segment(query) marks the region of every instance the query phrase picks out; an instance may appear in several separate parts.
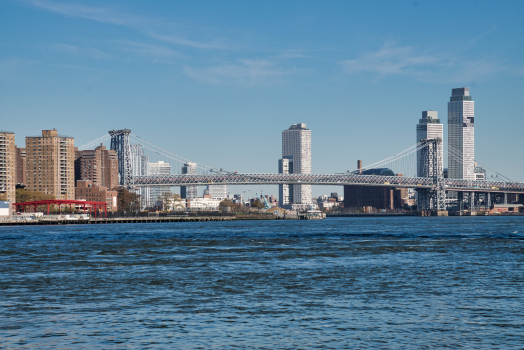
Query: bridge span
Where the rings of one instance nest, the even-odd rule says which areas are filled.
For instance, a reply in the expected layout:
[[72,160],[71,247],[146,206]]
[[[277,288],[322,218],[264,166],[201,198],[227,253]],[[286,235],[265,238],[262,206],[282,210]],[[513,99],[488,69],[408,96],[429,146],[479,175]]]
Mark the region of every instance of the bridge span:
[[[392,176],[345,174],[250,174],[228,173],[209,173],[211,174],[183,175],[177,175],[167,174],[163,175],[133,176],[131,185],[136,187],[149,186],[193,186],[214,184],[219,185],[279,185],[283,184],[296,185],[345,185],[378,186],[404,188],[431,189],[437,190],[437,179],[426,177],[412,177]],[[524,183],[520,182],[490,181],[478,181],[451,179],[444,179],[443,183],[445,191],[484,192],[524,193]]]

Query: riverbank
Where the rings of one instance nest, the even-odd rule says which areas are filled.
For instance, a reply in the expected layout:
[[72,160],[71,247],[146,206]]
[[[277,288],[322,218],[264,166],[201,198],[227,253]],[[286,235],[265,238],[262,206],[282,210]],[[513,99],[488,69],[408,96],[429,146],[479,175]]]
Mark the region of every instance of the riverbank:
[[326,214],[326,217],[390,217],[409,216],[417,216],[417,214],[413,212],[409,212],[411,213],[340,213]]
[[118,218],[110,218],[108,219],[102,218],[83,220],[61,219],[51,219],[29,220],[20,220],[0,221],[0,226],[36,225],[57,225],[102,224],[140,223],[180,222],[193,222],[216,221],[231,221],[236,219],[231,216],[217,217],[219,216],[191,217],[180,216],[178,217],[140,217]]
[[[24,220],[8,220],[0,221],[0,226],[49,225],[74,225],[97,224],[111,224],[134,223],[153,223],[176,222],[196,222],[219,221],[261,220],[282,220],[283,218],[272,215],[261,215],[251,214],[249,215],[235,215],[213,216],[177,216],[133,217],[111,218],[93,218],[89,219],[77,218],[49,218],[43,217]],[[286,217],[285,220],[296,220],[296,217]]]

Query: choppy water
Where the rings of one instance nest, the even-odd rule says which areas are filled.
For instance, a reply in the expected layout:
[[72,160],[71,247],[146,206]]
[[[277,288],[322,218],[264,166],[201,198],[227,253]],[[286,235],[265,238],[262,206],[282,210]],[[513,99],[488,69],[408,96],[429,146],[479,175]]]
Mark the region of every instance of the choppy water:
[[321,221],[261,221],[116,225],[112,226],[22,227],[0,228],[0,349],[19,349],[68,348],[75,349],[311,349],[427,349],[432,348],[497,349],[522,349],[524,345],[524,217],[478,218],[406,218],[331,218]]

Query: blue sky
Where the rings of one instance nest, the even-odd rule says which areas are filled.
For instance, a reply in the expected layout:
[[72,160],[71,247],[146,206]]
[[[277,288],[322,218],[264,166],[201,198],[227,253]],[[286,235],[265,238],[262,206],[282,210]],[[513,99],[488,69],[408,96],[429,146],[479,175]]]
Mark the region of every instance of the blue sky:
[[[281,150],[281,132],[293,123],[306,122],[313,133],[313,173],[333,173],[354,169],[358,158],[368,165],[392,155],[415,144],[415,127],[423,110],[437,110],[445,125],[447,118],[447,103],[453,87],[469,86],[475,102],[476,159],[515,180],[524,181],[524,163],[520,144],[524,127],[523,103],[524,81],[524,1],[260,1],[90,1],[4,0],[0,5],[0,129],[14,131],[18,146],[24,145],[24,137],[54,127],[62,134],[73,136],[78,146],[101,136],[111,129],[129,128],[137,135],[175,153],[204,164],[240,172],[276,172]],[[342,188],[314,188],[315,195]],[[264,190],[276,194],[276,188]]]

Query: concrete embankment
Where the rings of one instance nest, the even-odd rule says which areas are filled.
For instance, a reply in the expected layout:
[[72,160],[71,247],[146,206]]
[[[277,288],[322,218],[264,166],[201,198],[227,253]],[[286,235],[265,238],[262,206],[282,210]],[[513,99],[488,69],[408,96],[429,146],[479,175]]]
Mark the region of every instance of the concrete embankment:
[[25,225],[67,225],[90,224],[110,224],[133,223],[149,223],[172,222],[194,222],[217,221],[231,221],[236,219],[231,216],[224,216],[188,217],[181,216],[179,217],[139,217],[121,218],[78,220],[68,220],[64,219],[48,220],[44,219],[38,220],[22,220],[0,221],[0,226]]
[[326,217],[391,217],[410,216],[416,216],[416,213],[338,213],[336,214],[326,214]]

